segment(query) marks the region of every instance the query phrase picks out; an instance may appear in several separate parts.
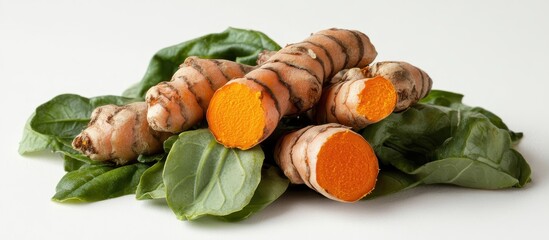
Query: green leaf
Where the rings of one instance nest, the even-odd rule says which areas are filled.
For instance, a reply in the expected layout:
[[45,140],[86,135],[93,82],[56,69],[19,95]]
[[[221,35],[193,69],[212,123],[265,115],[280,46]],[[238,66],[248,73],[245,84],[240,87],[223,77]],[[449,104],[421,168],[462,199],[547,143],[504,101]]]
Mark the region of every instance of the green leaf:
[[281,175],[280,170],[274,166],[270,166],[262,170],[261,180],[249,204],[245,206],[242,210],[230,214],[225,216],[219,216],[222,220],[229,221],[238,221],[243,220],[247,218],[255,213],[260,211],[272,203],[282,195],[287,189],[289,185],[289,180],[285,177]]
[[172,147],[175,142],[179,137],[178,135],[175,135],[171,136],[167,139],[164,141],[163,146],[165,152],[168,153],[169,153]]
[[36,110],[36,114],[31,121],[31,125],[32,129],[42,134],[64,138],[76,136],[88,123],[93,108],[89,102],[89,99],[73,94],[64,94],[55,97],[51,100],[39,106]]
[[468,158],[446,158],[428,163],[414,171],[412,175],[419,177],[424,184],[451,184],[466,187],[484,189],[493,189],[508,188],[518,184],[518,179],[508,174],[507,173],[485,163]]
[[178,140],[179,136],[174,134],[164,141],[164,153],[148,156],[139,156],[137,161],[144,162],[148,162],[156,161],[158,162],[145,171],[143,175],[137,188],[136,194],[136,198],[139,200],[151,199],[166,198],[166,191],[162,176],[165,163],[165,159],[170,151],[174,143]]
[[23,155],[29,153],[37,152],[54,149],[57,143],[55,138],[51,137],[47,135],[41,134],[33,130],[30,125],[31,119],[35,116],[34,112],[29,118],[26,123],[24,128],[22,140],[20,141],[18,151],[20,155]]
[[167,194],[167,203],[180,220],[192,220],[206,215],[223,216],[242,210],[250,201],[261,179],[261,168],[264,158],[263,150],[258,146],[246,151],[226,148],[217,143],[208,129],[202,129],[191,131],[183,132],[173,145],[166,161],[163,176]]
[[516,132],[511,131],[499,116],[483,108],[477,107],[471,107],[466,105],[462,103],[463,96],[464,95],[447,91],[437,90],[431,90],[428,96],[419,101],[421,103],[446,107],[456,110],[463,110],[472,112],[476,112],[481,114],[488,118],[494,125],[500,128],[508,131],[511,136],[511,139],[515,142],[521,139],[523,135],[522,133]]
[[125,91],[122,96],[134,98],[143,98],[147,90],[153,86],[163,81],[169,81],[174,73],[187,57],[192,56],[197,56],[203,58],[209,58],[233,60],[243,64],[256,65],[257,54],[263,49],[274,50],[279,50],[280,46],[264,34],[258,31],[233,28],[229,28],[223,32],[210,34],[162,49],[153,56],[150,62],[147,70],[142,80]]
[[401,171],[406,172],[410,172],[425,163],[429,162],[433,155],[433,151],[444,143],[453,133],[459,119],[458,115],[458,111],[442,107],[417,104],[407,110],[399,113],[394,113],[379,123],[369,126],[362,131],[363,135],[373,147],[382,165],[387,165],[392,166]]
[[462,100],[464,96],[461,94],[447,91],[432,89],[427,96],[418,102],[431,105],[435,105],[447,107],[451,108],[456,109],[460,108],[463,104],[462,105]]
[[58,202],[91,202],[98,201],[135,193],[140,178],[142,174],[148,167],[147,165],[140,163],[133,164],[119,167],[104,165],[89,165],[67,173],[60,181],[56,188],[56,193],[52,199]]
[[[93,97],[89,99],[89,103],[93,109],[97,108],[97,107],[105,105],[112,104],[120,106],[139,101],[141,99],[122,97],[123,96],[105,95],[103,96],[99,96]],[[90,114],[91,116],[91,111]]]
[[141,177],[136,191],[136,199],[140,200],[166,198],[166,192],[165,187],[163,181],[162,175],[165,163],[165,161],[159,161],[145,171]]
[[138,162],[145,163],[157,162],[163,159],[166,155],[166,153],[157,153],[159,154],[147,155],[139,155],[137,159]]
[[[461,113],[461,120],[456,132],[451,139],[447,140],[442,147],[436,150],[436,159],[441,159],[454,162],[459,161],[463,167],[463,162],[467,162],[467,167],[459,171],[460,176],[454,177],[456,185],[461,185],[470,186],[478,188],[487,188],[492,189],[505,188],[514,186],[519,187],[527,183],[530,179],[530,168],[522,156],[516,150],[512,149],[512,141],[508,131],[500,128],[491,122],[486,116],[473,111],[465,111]],[[472,183],[462,184],[460,181],[465,178],[465,180],[474,179]],[[465,177],[468,173],[472,176]],[[505,181],[508,178],[512,179]],[[497,179],[500,181],[493,181]]]
[[376,185],[373,191],[364,198],[365,200],[392,194],[394,193],[412,188],[421,184],[421,181],[418,181],[413,175],[409,175],[397,170],[391,169],[385,169],[379,172],[377,180]]
[[470,112],[476,112],[481,114],[488,118],[489,121],[497,127],[504,130],[508,131],[510,135],[512,141],[515,142],[519,141],[523,136],[523,133],[519,132],[515,132],[510,130],[500,117],[493,113],[485,109],[479,107],[475,107],[470,109]]
[[81,167],[86,165],[86,163],[82,161],[76,159],[66,155],[63,156],[64,162],[64,170],[67,172],[71,172],[80,169]]

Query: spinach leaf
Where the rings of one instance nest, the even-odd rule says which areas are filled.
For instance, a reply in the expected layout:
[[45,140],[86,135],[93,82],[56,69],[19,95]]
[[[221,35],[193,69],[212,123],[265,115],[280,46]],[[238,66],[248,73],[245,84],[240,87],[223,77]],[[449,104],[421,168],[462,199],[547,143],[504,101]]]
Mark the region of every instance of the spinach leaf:
[[138,162],[147,163],[153,162],[157,162],[163,160],[165,160],[165,158],[169,152],[174,142],[178,139],[178,135],[173,135],[166,139],[163,144],[163,148],[164,152],[150,155],[139,155],[137,159]]
[[59,137],[68,137],[75,136],[86,126],[89,121],[90,116],[93,109],[87,98],[72,94],[64,94],[55,97],[51,100],[39,106],[36,110],[36,114],[31,121],[31,125],[32,129],[42,134]]
[[509,131],[499,128],[483,115],[473,111],[469,112],[465,111],[461,113],[461,123],[453,137],[445,142],[442,147],[436,150],[436,159],[442,159],[428,164],[421,169],[415,170],[416,174],[425,176],[424,182],[429,183],[434,175],[434,170],[428,171],[427,168],[443,169],[443,166],[451,165],[454,169],[446,169],[451,171],[455,169],[459,171],[444,173],[447,180],[438,179],[438,181],[464,186],[469,186],[477,188],[485,188],[494,189],[512,187],[512,186],[521,187],[525,185],[530,179],[530,168],[522,156],[516,150],[512,149],[512,143]]
[[158,154],[146,155],[139,155],[137,159],[138,162],[144,163],[157,162],[163,159],[166,155],[166,153],[156,153]]
[[179,137],[178,135],[174,135],[165,140],[163,144],[164,152],[169,153],[172,147],[175,142]]
[[264,34],[258,31],[233,28],[229,28],[220,33],[210,34],[162,49],[155,54],[151,60],[144,76],[141,81],[128,89],[123,94],[123,96],[134,98],[143,98],[147,90],[153,86],[163,81],[169,81],[174,73],[187,57],[192,56],[197,56],[203,58],[212,58],[232,60],[249,65],[255,65],[258,53],[262,50],[266,49],[271,50],[279,50],[280,46]]
[[477,107],[471,107],[466,105],[462,103],[463,95],[461,94],[440,90],[432,90],[429,95],[422,99],[419,103],[448,107],[452,109],[459,110],[463,110],[480,113],[489,119],[493,124],[499,128],[509,131],[511,138],[514,142],[519,140],[522,138],[523,134],[519,132],[514,132],[510,130],[500,117],[493,113],[483,108]]
[[500,118],[485,109],[470,107],[461,103],[462,95],[448,92],[434,90],[421,104],[417,104],[405,111],[393,114],[378,123],[369,126],[362,130],[362,134],[372,145],[380,162],[381,170],[379,180],[371,197],[384,195],[392,193],[422,184],[451,184],[466,187],[488,189],[496,189],[512,187],[521,187],[530,181],[530,167],[519,152],[513,149],[513,138],[517,138],[521,135],[509,130]]
[[446,91],[434,89],[430,91],[428,95],[419,101],[421,103],[433,105],[435,105],[447,107],[454,109],[458,109],[465,105],[462,104],[462,100],[464,96],[462,94]]
[[141,174],[149,167],[145,164],[139,163],[134,164],[118,167],[106,165],[88,165],[82,166],[78,169],[67,173],[59,182],[56,188],[56,193],[52,199],[58,202],[93,202],[135,193]]
[[163,170],[165,165],[165,161],[159,161],[145,171],[141,177],[136,191],[136,199],[140,200],[166,198],[166,192],[162,176]]
[[63,156],[64,162],[64,170],[67,172],[71,172],[80,169],[81,167],[86,165],[86,163],[82,161],[76,159],[66,155]]
[[34,112],[29,118],[26,123],[24,128],[22,140],[20,141],[18,151],[20,155],[23,155],[29,153],[37,152],[54,149],[57,147],[58,142],[52,137],[37,132],[32,129],[30,123],[36,114]]
[[415,176],[403,173],[403,172],[386,167],[381,171],[379,172],[375,188],[371,193],[367,195],[364,199],[372,199],[378,197],[392,194],[401,191],[415,187],[421,184],[421,182]]
[[178,140],[179,136],[174,134],[164,141],[163,145],[164,153],[160,153],[155,155],[147,156],[139,156],[137,161],[144,162],[148,162],[157,161],[156,163],[144,172],[140,180],[136,193],[136,198],[139,200],[151,199],[166,198],[166,192],[165,187],[162,176],[165,163],[165,159],[170,151],[174,143]]
[[433,158],[434,150],[441,146],[453,133],[459,119],[458,115],[458,111],[442,107],[418,104],[405,111],[398,113],[394,113],[379,123],[368,126],[362,132],[363,136],[367,139],[374,149],[382,166],[385,165],[392,166],[401,171],[408,173],[414,170],[418,167],[428,162]]
[[274,166],[270,166],[262,169],[261,180],[253,196],[248,205],[247,205],[241,210],[230,214],[225,216],[219,216],[222,220],[229,221],[238,221],[243,220],[247,218],[255,213],[260,211],[269,205],[281,196],[285,192],[289,185],[289,180],[285,177],[281,175],[280,170]]
[[222,216],[242,210],[250,201],[261,179],[261,168],[264,158],[264,154],[259,145],[247,151],[226,148],[218,144],[208,129],[201,129],[181,133],[173,145],[169,153],[164,167],[163,178],[166,189],[167,203],[180,220],[192,220],[207,215]]

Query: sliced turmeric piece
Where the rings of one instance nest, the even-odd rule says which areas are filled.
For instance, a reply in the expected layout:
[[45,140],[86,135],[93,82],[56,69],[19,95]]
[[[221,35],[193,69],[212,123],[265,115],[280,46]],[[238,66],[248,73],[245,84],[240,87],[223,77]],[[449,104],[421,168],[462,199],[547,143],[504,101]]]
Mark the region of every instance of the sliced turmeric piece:
[[167,139],[171,134],[154,131],[149,126],[146,120],[147,110],[147,104],[144,102],[135,102],[124,106],[108,105],[102,106],[97,108],[92,112],[91,119],[86,129],[76,136],[72,143],[73,148],[79,151],[93,160],[100,161],[105,161],[109,160],[122,165],[137,159],[138,155],[142,154],[146,155],[156,153],[162,150],[163,141]]
[[[364,67],[373,61],[377,53],[367,36],[361,32],[341,29],[329,29],[315,33],[301,42],[289,45],[269,57],[262,65],[248,73],[242,78],[232,80],[215,92],[207,112],[207,119],[209,127],[218,142],[228,147],[234,147],[242,149],[248,149],[260,143],[272,133],[280,120],[283,116],[305,112],[313,107],[320,98],[325,79],[329,79],[336,73],[345,68]],[[257,97],[234,87],[228,87],[235,83],[237,83],[254,91],[261,91],[261,111],[264,118],[258,119],[250,114],[258,113],[232,104],[230,98],[236,98],[243,102],[250,101],[256,101]],[[221,138],[236,133],[239,129],[257,125],[252,121],[264,119],[259,125],[266,126],[262,129],[254,128],[254,132],[248,135]],[[245,98],[251,96],[249,100]]]
[[376,63],[363,69],[364,73],[366,77],[382,76],[392,81],[397,91],[398,97],[398,102],[395,108],[395,112],[403,111],[423,98],[429,93],[432,87],[432,80],[427,73],[417,67],[405,62],[390,61]]
[[399,112],[408,108],[426,96],[430,92],[433,83],[432,80],[426,72],[417,67],[406,62],[398,61],[385,61],[375,63],[362,69],[356,68],[342,70],[332,78],[331,83],[335,83],[343,81],[347,81],[366,78],[372,78],[377,76],[381,76],[391,81],[396,89],[398,97],[397,103],[394,111]]
[[231,79],[244,76],[244,74],[252,70],[254,67],[226,60],[205,59],[201,59],[197,57],[188,57],[180,67],[174,74],[171,81],[160,83],[147,91],[146,100],[149,108],[147,118],[150,125],[154,130],[166,132],[178,133],[188,129],[204,119],[205,112],[208,107],[214,91],[221,87]]
[[[214,107],[208,110],[210,114],[218,114],[222,119],[217,125],[211,126],[212,131],[221,135],[215,135],[215,137],[221,141],[228,142],[233,142],[237,141],[241,138],[248,142],[241,142],[245,146],[250,146],[262,137],[261,133],[265,126],[265,114],[262,108],[262,94],[260,90],[253,90],[242,84],[236,83],[232,83],[226,87],[229,91],[220,92],[221,97],[212,99],[212,106],[218,106],[222,105],[216,102],[222,99],[228,101],[223,105],[230,108],[238,108],[244,114],[232,115],[223,115],[223,109]],[[233,125],[241,125],[246,127],[233,129]],[[223,96],[223,94],[229,94],[231,93],[239,93],[233,96]],[[234,131],[227,131],[228,128]]]
[[361,129],[370,124],[375,123],[383,119],[393,112],[397,101],[397,93],[391,81],[382,77],[378,76],[373,78],[364,78],[345,81],[340,81],[324,89],[320,100],[313,111],[314,119],[317,123],[339,123],[357,129]]
[[333,200],[344,202],[354,202],[364,197],[374,189],[379,169],[378,160],[372,148],[364,138],[347,127],[339,124],[331,123],[323,125],[309,126],[286,135],[279,141],[275,150],[275,159],[277,163],[293,184],[305,184],[312,189]]

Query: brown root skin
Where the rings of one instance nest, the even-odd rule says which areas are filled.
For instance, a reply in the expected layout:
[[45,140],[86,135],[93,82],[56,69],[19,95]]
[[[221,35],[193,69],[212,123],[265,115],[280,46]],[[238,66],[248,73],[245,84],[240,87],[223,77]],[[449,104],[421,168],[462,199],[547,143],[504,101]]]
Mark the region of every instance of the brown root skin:
[[[377,56],[377,52],[366,35],[357,31],[341,29],[327,29],[316,33],[298,43],[288,45],[274,54],[266,53],[264,58],[260,57],[262,65],[248,73],[242,78],[232,80],[215,92],[208,110],[207,119],[210,129],[218,142],[228,147],[246,148],[255,146],[267,138],[272,132],[282,117],[305,112],[314,107],[321,97],[322,88],[326,80],[336,73],[345,68],[358,67],[365,67]],[[245,86],[249,86],[251,91],[259,90],[262,101],[261,109],[265,117],[263,123],[259,124],[266,126],[262,131],[240,137],[225,138],[217,136],[229,136],[243,128],[258,125],[252,122],[255,117],[247,114],[258,111],[249,111],[231,103],[233,97],[243,102],[252,101],[257,101],[256,97],[251,97],[243,100],[243,96],[252,96],[243,91],[236,91],[226,85],[235,82],[239,82]],[[246,80],[254,84],[244,84]],[[263,136],[256,140],[257,135]],[[248,145],[251,140],[254,145]]]
[[[321,99],[310,114],[317,124],[330,123],[339,123],[351,127],[356,130],[361,129],[369,125],[380,121],[392,113],[395,107],[397,100],[397,95],[394,87],[391,81],[380,76],[372,78],[358,78],[351,80],[343,80],[348,76],[340,76],[341,80],[324,89]],[[351,77],[355,77],[358,68],[353,68],[346,72],[354,75]]]
[[197,57],[188,57],[185,61],[175,73],[170,82],[162,82],[148,90],[146,96],[146,100],[149,109],[147,119],[150,125],[154,130],[165,132],[178,133],[188,129],[203,120],[211,99],[215,90],[226,84],[231,79],[241,77],[246,73],[255,68],[253,67],[226,60],[205,59],[201,59]]
[[262,65],[268,61],[270,57],[272,57],[278,51],[264,50],[258,54],[257,62],[256,60],[257,65]]
[[121,165],[135,161],[140,154],[150,155],[162,151],[162,142],[172,134],[157,132],[151,129],[146,121],[147,105],[143,102],[137,102],[122,106],[107,105],[96,108],[92,114],[90,123],[80,134],[76,136],[72,143],[73,148],[94,160],[99,161],[111,161]]
[[374,189],[379,169],[378,160],[373,150],[364,138],[347,127],[339,124],[330,123],[322,125],[310,126],[288,134],[280,139],[275,149],[275,160],[285,174],[293,184],[305,184],[312,189],[333,200],[344,202],[354,202],[364,197]]
[[365,79],[366,75],[365,74],[361,68],[352,68],[350,69],[345,69],[340,71],[329,80],[328,84],[331,85],[342,82],[353,80],[361,79]]

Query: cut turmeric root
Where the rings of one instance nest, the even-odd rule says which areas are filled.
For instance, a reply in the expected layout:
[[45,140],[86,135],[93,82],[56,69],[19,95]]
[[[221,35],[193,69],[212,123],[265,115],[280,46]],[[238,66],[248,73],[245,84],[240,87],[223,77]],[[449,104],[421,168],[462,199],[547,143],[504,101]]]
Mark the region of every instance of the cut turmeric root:
[[406,62],[394,61],[384,61],[375,63],[362,69],[356,68],[343,70],[334,76],[331,81],[333,83],[380,76],[390,80],[393,84],[397,92],[398,100],[394,111],[399,112],[408,108],[423,98],[430,92],[432,85],[432,80],[426,72]]
[[216,91],[211,100],[207,113],[208,126],[218,142],[228,147],[234,147],[242,149],[248,149],[258,144],[265,139],[272,133],[283,116],[305,112],[313,107],[320,98],[325,79],[330,78],[342,69],[356,67],[364,67],[373,61],[377,53],[367,36],[361,32],[341,29],[328,29],[316,33],[299,43],[289,45],[270,56],[266,62],[256,69],[248,73],[242,78],[232,80]]
[[430,92],[432,85],[432,80],[427,73],[417,67],[405,62],[389,61],[384,62],[379,62],[367,67],[363,70],[368,78],[376,76],[382,76],[392,81],[397,91],[398,97],[398,101],[395,110],[397,112],[405,110],[426,96]]
[[391,81],[380,76],[372,78],[358,78],[346,81],[340,81],[324,89],[320,100],[312,112],[312,117],[316,123],[339,123],[353,128],[357,130],[366,127],[367,125],[375,123],[383,119],[392,113],[397,103],[397,93]]
[[316,126],[309,126],[286,135],[279,141],[275,150],[275,159],[277,163],[292,183],[297,184],[305,184],[328,198],[343,202],[354,202],[364,197],[374,189],[379,169],[377,157],[368,142],[358,134],[352,131],[347,127],[339,124],[332,123]]
[[108,105],[102,106],[97,108],[92,112],[91,119],[87,127],[73,140],[72,144],[73,148],[81,152],[92,160],[101,161],[110,160],[118,164],[122,165],[134,160],[141,154],[147,155],[156,153],[162,150],[163,141],[171,135],[167,133],[156,132],[150,128],[146,120],[147,106],[145,102],[136,102],[124,106]]
[[188,57],[175,73],[170,82],[163,82],[149,89],[146,95],[146,101],[148,105],[148,110],[147,119],[150,125],[154,130],[174,133],[178,133],[188,129],[204,119],[204,116],[214,92],[230,80],[242,76],[253,69],[253,67],[226,60],[201,59],[197,57]]

